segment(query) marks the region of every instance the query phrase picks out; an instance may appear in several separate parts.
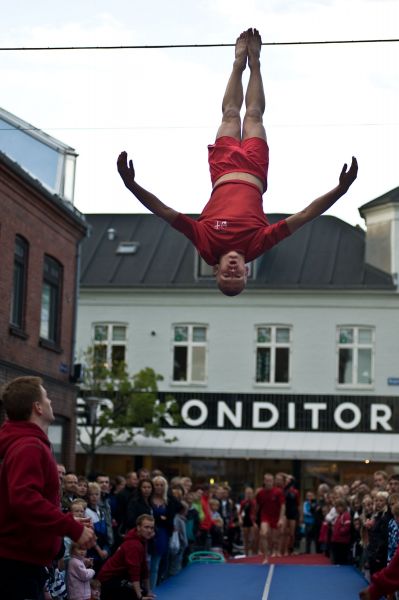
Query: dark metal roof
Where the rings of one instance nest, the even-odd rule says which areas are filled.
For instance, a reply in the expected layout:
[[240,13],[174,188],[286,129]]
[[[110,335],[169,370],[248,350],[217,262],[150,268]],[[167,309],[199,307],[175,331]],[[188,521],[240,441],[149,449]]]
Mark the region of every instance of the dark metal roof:
[[[166,288],[174,286],[181,288],[207,288],[215,286],[213,278],[197,278],[198,254],[186,237],[152,214],[87,214],[86,218],[91,228],[91,236],[84,240],[82,251],[81,287],[150,288]],[[248,288],[301,289],[365,289],[388,290],[396,289],[390,275],[365,263],[365,233],[361,228],[352,226],[333,216],[323,216],[308,224],[257,259],[253,277],[248,283]],[[140,244],[135,254],[117,254],[118,244],[123,241],[134,241]],[[272,214],[267,216],[272,223],[288,215]],[[115,230],[115,239],[109,239],[108,230]]]
[[360,207],[359,208],[359,212],[362,217],[364,217],[364,213],[367,209],[376,207],[382,205],[391,203],[395,204],[399,203],[399,187],[397,187],[376,198]]

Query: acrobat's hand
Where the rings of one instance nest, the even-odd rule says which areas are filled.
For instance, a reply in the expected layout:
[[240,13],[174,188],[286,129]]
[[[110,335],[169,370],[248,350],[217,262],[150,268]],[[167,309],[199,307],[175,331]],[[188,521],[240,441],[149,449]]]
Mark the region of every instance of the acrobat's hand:
[[359,592],[359,596],[360,600],[369,600],[370,598],[369,591],[367,587]]
[[356,158],[352,156],[352,161],[349,170],[347,170],[347,164],[345,163],[342,169],[339,179],[339,183],[341,187],[345,189],[345,193],[355,180],[357,178],[358,168],[358,164]]
[[126,186],[127,187],[133,183],[135,179],[135,172],[132,160],[129,160],[129,163],[128,163],[126,151],[122,151],[118,157],[117,162],[117,168],[120,175]]

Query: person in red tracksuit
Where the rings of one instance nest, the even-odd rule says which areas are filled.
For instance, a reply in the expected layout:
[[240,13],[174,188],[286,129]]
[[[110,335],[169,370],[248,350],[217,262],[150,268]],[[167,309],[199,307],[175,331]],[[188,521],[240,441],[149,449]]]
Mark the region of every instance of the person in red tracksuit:
[[[136,182],[133,162],[127,160],[127,152],[121,152],[116,165],[125,185],[144,206],[182,233],[194,244],[202,258],[213,267],[217,285],[222,293],[231,296],[241,293],[246,286],[248,273],[248,263],[313,219],[323,213],[347,192],[357,175],[357,163],[354,157],[348,171],[346,163],[341,172],[338,185],[330,191],[315,200],[303,210],[273,224],[269,223],[263,211],[262,196],[266,190],[269,159],[269,152],[263,120],[265,98],[260,67],[261,37],[257,29],[248,29],[237,38],[235,49],[235,59],[222,104],[222,121],[218,130],[215,144],[208,145],[210,174],[213,190],[210,199],[197,220],[178,212],[166,205]],[[242,77],[248,61],[250,75],[245,97],[246,112],[241,126],[240,112],[244,99]],[[189,152],[185,147],[181,152]]]
[[101,584],[101,600],[153,600],[154,596],[150,589],[150,581],[147,560],[147,543],[154,535],[155,526],[154,519],[151,515],[142,514],[137,518],[136,527],[126,534],[123,542],[112,556],[102,566],[97,576]]

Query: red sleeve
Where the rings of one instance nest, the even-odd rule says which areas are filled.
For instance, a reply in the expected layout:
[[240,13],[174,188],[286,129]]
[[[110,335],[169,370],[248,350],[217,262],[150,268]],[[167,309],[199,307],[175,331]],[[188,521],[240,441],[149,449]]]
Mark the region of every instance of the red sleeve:
[[369,589],[370,600],[377,600],[383,596],[394,592],[399,589],[399,546],[388,566],[374,574],[372,577],[372,582]]
[[45,479],[46,475],[43,465],[48,463],[47,451],[38,443],[34,442],[28,443],[13,450],[7,459],[9,475],[8,495],[10,504],[17,519],[29,526],[41,531],[43,535],[68,536],[74,541],[78,540],[83,531],[83,525],[73,518],[72,514],[65,514],[61,512],[60,507],[44,497],[42,491],[46,483]]
[[264,228],[264,235],[262,248],[262,252],[266,251],[287,237],[291,234],[285,219],[283,219],[275,223]]
[[197,221],[188,216],[178,212],[177,218],[170,225],[177,230],[182,233],[195,245],[196,245],[198,237],[197,233],[198,225]]

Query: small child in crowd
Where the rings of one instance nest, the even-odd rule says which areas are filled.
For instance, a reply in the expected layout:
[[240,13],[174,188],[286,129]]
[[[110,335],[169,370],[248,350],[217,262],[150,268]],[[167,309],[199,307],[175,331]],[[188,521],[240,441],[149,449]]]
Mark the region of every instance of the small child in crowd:
[[94,578],[95,573],[94,569],[85,567],[86,550],[82,548],[76,543],[72,542],[70,550],[71,554],[68,566],[67,577],[68,600],[90,600],[92,596],[92,593],[90,585],[90,580]]
[[91,579],[90,582],[91,595],[90,600],[100,600],[101,596],[101,582],[97,579]]

